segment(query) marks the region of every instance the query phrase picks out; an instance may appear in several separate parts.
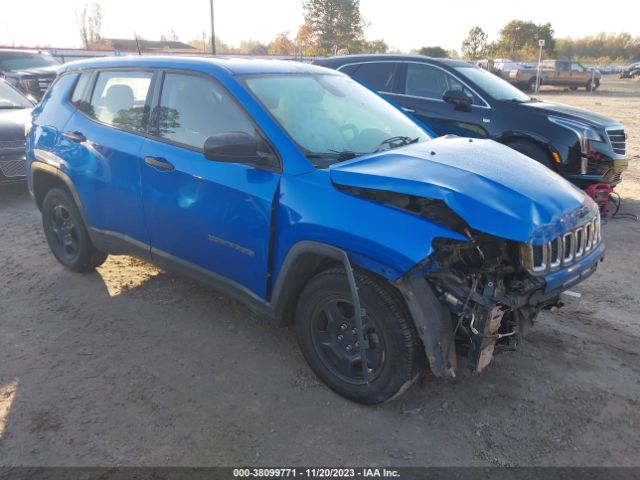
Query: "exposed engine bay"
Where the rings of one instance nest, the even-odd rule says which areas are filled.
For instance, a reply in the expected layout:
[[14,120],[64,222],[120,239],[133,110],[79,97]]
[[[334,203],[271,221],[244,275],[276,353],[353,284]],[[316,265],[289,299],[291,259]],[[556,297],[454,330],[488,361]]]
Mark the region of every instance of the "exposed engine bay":
[[530,275],[520,267],[519,246],[512,242],[481,234],[470,235],[469,243],[438,239],[435,246],[436,251],[427,264],[426,280],[433,286],[439,299],[447,305],[452,317],[456,353],[467,357],[469,369],[477,373],[487,366],[495,353],[515,350],[525,337],[541,309],[562,306],[556,294],[546,298],[542,293],[545,285],[544,280]]

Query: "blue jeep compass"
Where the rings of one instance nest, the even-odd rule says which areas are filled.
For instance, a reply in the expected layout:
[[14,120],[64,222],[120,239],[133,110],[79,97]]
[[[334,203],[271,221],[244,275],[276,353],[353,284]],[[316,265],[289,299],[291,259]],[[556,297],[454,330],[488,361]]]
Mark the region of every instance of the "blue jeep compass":
[[560,293],[593,273],[604,254],[598,209],[581,191],[537,162],[493,141],[446,136],[434,139],[404,113],[342,73],[320,67],[291,62],[249,59],[143,57],[84,61],[66,65],[35,110],[27,141],[28,183],[43,217],[43,226],[51,251],[63,266],[81,273],[101,265],[109,254],[131,254],[234,295],[282,326],[295,324],[301,349],[314,372],[338,393],[361,403],[379,403],[400,393],[418,376],[426,362],[437,377],[453,377],[461,357],[473,373],[485,368],[495,353],[516,348],[542,309],[560,305]]

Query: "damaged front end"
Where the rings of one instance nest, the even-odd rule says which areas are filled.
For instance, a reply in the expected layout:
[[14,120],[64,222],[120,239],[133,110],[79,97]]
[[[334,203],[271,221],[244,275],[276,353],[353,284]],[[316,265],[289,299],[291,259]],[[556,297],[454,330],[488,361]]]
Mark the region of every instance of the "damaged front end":
[[439,377],[454,377],[457,356],[466,356],[468,369],[476,373],[484,369],[496,353],[516,350],[524,339],[540,311],[561,306],[560,294],[593,273],[604,254],[604,246],[601,241],[599,216],[595,216],[582,225],[548,242],[538,245],[511,241],[466,229],[469,241],[436,238],[433,243],[434,252],[423,263],[397,281],[397,285],[404,294],[424,343],[433,373]]
[[[489,364],[494,354],[505,351],[513,351],[521,343],[541,309],[560,305],[558,295],[540,295],[546,285],[543,278],[532,276],[522,268],[521,247],[518,243],[479,233],[469,234],[469,242],[464,242],[446,239],[435,239],[434,252],[420,270],[412,273],[411,277],[417,276],[432,287],[439,301],[447,307],[451,332],[447,341],[451,350],[446,352],[449,363],[456,354],[466,357],[469,370],[479,372]],[[452,376],[451,366],[444,376]]]

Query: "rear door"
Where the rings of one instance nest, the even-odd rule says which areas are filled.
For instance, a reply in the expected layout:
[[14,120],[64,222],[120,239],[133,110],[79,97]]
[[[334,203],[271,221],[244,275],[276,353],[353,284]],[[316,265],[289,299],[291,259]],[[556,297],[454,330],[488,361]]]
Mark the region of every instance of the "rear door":
[[247,163],[228,163],[206,160],[202,151],[206,138],[217,133],[244,132],[257,137],[262,137],[251,118],[227,91],[211,77],[185,72],[165,72],[155,97],[152,119],[152,137],[145,141],[142,151],[144,161],[142,175],[144,210],[152,247],[152,255],[185,267],[228,279],[261,298],[265,298],[269,267],[269,248],[273,204],[280,181],[279,164],[268,168],[259,168]]
[[[80,79],[72,100],[78,109],[65,127],[64,138],[65,159],[69,161],[71,175],[81,197],[84,209],[93,228],[122,238],[147,245],[149,241],[143,214],[141,188],[141,160],[140,153],[144,138],[142,134],[145,128],[150,99],[151,86],[154,74],[152,70],[132,70],[114,69],[95,72],[90,80],[85,73]],[[87,81],[87,86],[81,94],[80,82]]]

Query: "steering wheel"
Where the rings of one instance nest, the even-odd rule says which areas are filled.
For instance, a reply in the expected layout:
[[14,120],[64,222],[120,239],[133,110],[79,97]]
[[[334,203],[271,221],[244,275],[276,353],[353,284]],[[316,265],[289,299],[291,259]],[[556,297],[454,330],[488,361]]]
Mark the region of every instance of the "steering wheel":
[[339,129],[343,136],[343,137],[348,138],[345,134],[349,131],[351,131],[352,135],[351,139],[355,139],[358,135],[359,133],[359,129],[352,123],[349,123],[342,125]]

